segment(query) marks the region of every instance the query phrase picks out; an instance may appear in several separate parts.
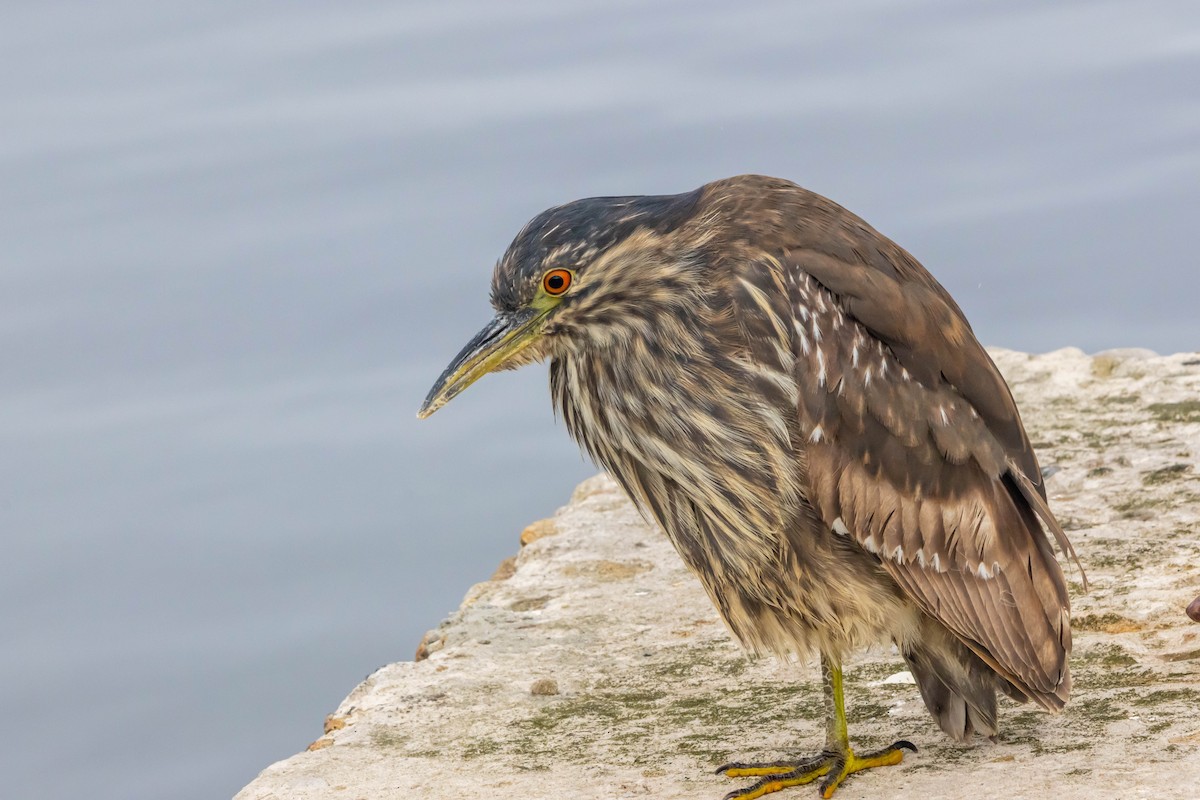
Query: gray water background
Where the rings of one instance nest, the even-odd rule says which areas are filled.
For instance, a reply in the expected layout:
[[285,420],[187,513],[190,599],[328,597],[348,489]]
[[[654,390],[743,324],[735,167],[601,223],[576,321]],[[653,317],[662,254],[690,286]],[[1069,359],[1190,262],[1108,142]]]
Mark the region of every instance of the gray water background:
[[551,416],[543,367],[487,378],[431,420],[418,424],[413,412],[445,362],[486,319],[489,270],[519,226],[544,207],[587,195],[677,192],[726,175],[757,171],[792,178],[847,205],[916,254],[959,299],[984,343],[1034,351],[1140,346],[1173,353],[1200,344],[1196,234],[1200,213],[1200,3],[1181,2],[346,2],[6,2],[0,12],[0,484],[0,794],[7,798],[226,798],[268,764],[318,737],[322,718],[370,670],[411,656],[421,634],[457,606],[464,591],[515,550],[520,527],[553,511],[591,470]]

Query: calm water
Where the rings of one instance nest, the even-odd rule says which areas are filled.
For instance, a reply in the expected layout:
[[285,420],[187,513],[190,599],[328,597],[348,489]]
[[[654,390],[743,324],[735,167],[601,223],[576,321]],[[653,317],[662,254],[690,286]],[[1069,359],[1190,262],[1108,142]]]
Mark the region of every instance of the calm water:
[[549,205],[588,195],[683,191],[714,178],[753,170],[793,178],[846,204],[913,251],[954,292],[986,343],[1031,350],[1141,346],[1169,352],[1200,347],[1200,269],[1192,241],[1200,212],[1200,4],[1174,3],[725,2],[166,3],[132,0],[106,3],[6,4],[0,18],[0,713],[10,728],[0,755],[5,797],[127,799],[228,797],[263,767],[317,737],[323,716],[371,669],[411,655],[418,640],[515,546],[522,525],[550,513],[590,471],[551,416],[542,368],[487,379],[433,419],[418,425],[413,412],[445,362],[486,318],[489,269],[525,219]]

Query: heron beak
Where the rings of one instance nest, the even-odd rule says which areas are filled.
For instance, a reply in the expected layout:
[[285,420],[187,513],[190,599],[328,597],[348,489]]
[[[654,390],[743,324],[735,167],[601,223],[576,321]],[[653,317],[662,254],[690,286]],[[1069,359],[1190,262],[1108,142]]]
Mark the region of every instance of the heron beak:
[[436,381],[417,414],[420,419],[427,418],[485,374],[502,368],[515,356],[536,341],[547,312],[527,308],[513,313],[498,313],[459,353]]

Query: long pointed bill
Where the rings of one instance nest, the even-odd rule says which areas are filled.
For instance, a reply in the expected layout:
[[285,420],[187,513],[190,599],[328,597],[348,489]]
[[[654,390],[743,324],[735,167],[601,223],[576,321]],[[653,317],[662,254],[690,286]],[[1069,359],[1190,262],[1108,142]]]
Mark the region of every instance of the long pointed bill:
[[466,345],[445,370],[431,389],[417,415],[421,419],[427,418],[485,374],[501,368],[508,361],[535,341],[546,314],[526,309],[510,314],[500,313]]

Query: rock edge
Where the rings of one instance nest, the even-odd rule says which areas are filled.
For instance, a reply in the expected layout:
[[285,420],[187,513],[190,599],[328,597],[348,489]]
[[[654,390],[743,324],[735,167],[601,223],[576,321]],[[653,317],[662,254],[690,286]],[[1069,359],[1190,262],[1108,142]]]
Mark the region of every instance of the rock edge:
[[[811,667],[743,656],[722,626],[703,592],[660,533],[646,526],[610,479],[600,475],[582,484],[555,518],[525,529],[520,554],[492,580],[470,588],[459,610],[424,638],[416,660],[387,665],[361,683],[325,721],[324,733],[304,752],[270,766],[237,795],[237,800],[356,798],[626,798],[719,798],[739,784],[711,774],[727,758],[767,759],[813,751],[823,739],[820,693]],[[1082,597],[1073,573],[1075,693],[1064,714],[1053,716],[1003,701],[1000,742],[956,745],[939,734],[891,647],[865,653],[848,667],[847,699],[852,739],[866,748],[909,737],[922,747],[900,767],[857,775],[838,791],[839,798],[1013,798],[1053,794],[1057,800],[1146,797],[1185,799],[1200,797],[1200,629],[1183,612],[1200,588],[1200,354],[1159,357],[1144,351],[1111,351],[1091,356],[1071,348],[1038,356],[990,350],[1012,387],[1043,465],[1059,468],[1047,481],[1052,504],[1087,568],[1093,591]],[[809,786],[779,796],[811,797]]]

